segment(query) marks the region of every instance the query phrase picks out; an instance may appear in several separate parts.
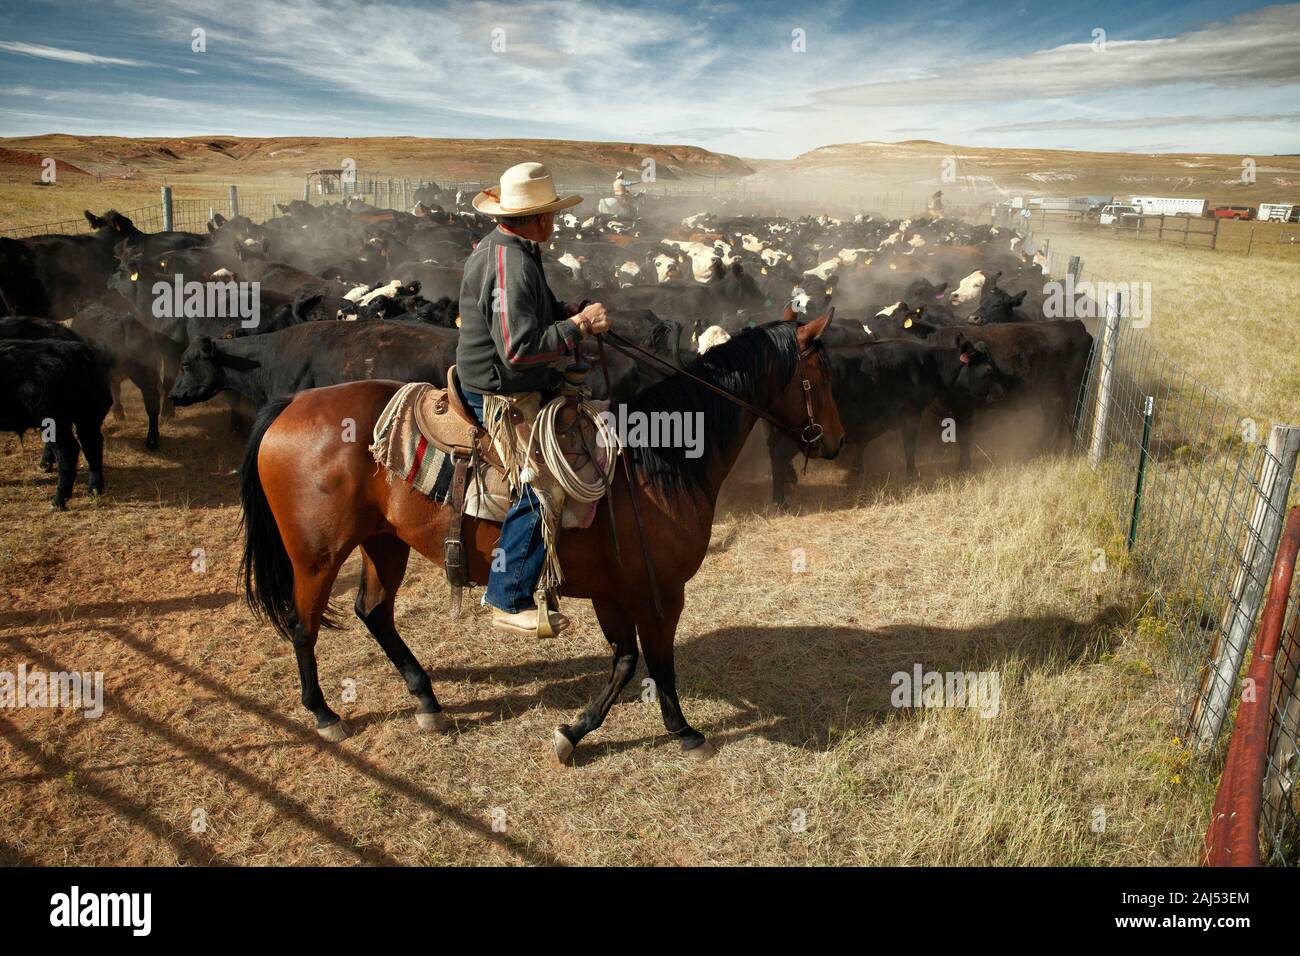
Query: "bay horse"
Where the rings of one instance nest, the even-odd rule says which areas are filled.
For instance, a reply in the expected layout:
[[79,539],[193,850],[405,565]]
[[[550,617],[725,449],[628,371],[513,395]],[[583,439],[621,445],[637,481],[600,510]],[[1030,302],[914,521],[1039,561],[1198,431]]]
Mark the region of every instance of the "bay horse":
[[[683,716],[676,687],[673,644],[687,583],[706,557],[718,493],[759,415],[794,434],[808,434],[805,449],[811,457],[834,458],[845,435],[831,392],[830,372],[819,339],[833,317],[829,313],[800,326],[788,308],[783,319],[746,331],[699,357],[688,369],[649,386],[628,403],[628,416],[664,412],[690,415],[703,426],[703,447],[624,447],[628,466],[617,468],[608,508],[603,502],[589,528],[565,530],[559,541],[564,596],[591,599],[604,636],[614,650],[610,679],[573,724],[558,726],[550,743],[555,759],[567,765],[579,740],[598,727],[636,670],[638,635],[668,733],[680,739],[682,750],[704,758],[714,750]],[[267,405],[258,416],[244,456],[241,494],[244,526],[243,587],[249,606],[292,643],[298,664],[303,706],[315,717],[318,734],[334,743],[348,737],[349,729],[325,701],[318,680],[315,647],[320,626],[336,626],[329,607],[330,590],[343,563],[358,546],[362,553],[362,570],[354,610],[396,668],[417,701],[416,723],[427,731],[451,730],[426,673],[394,627],[394,603],[412,549],[440,565],[450,509],[387,475],[367,450],[375,423],[402,383],[371,379],[307,390]],[[465,517],[463,530],[472,582],[485,585],[501,525]]]

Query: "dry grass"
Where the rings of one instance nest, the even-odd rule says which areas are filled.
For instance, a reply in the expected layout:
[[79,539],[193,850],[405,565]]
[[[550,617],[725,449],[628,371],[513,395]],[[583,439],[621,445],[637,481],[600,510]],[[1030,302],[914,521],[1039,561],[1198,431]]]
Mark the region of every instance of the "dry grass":
[[1091,237],[1061,236],[1052,238],[1052,255],[1067,253],[1082,256],[1085,276],[1120,282],[1151,282],[1152,321],[1147,331],[1157,346],[1195,377],[1259,422],[1300,423],[1300,354],[1296,347],[1295,304],[1300,298],[1300,273],[1294,265],[1269,258],[1187,249],[1172,245]]
[[[1,456],[0,659],[44,670],[103,670],[107,686],[107,713],[97,721],[53,710],[0,711],[0,852],[9,861],[129,863],[824,863],[1191,864],[1196,859],[1209,791],[1168,736],[1171,696],[1159,643],[1125,627],[1134,598],[1120,573],[1115,536],[1096,504],[1091,473],[1072,460],[1038,460],[952,480],[932,449],[916,490],[877,480],[859,497],[841,487],[837,469],[813,466],[799,492],[806,513],[776,516],[760,508],[764,485],[737,481],[726,494],[710,558],[689,588],[677,653],[687,714],[720,748],[704,765],[685,758],[664,735],[657,707],[627,694],[565,772],[552,769],[543,753],[550,729],[582,708],[608,670],[607,649],[587,604],[570,602],[577,627],[554,643],[502,640],[475,613],[460,627],[445,622],[446,588],[436,567],[416,562],[399,603],[399,624],[459,728],[446,739],[418,734],[406,690],[358,621],[321,640],[321,685],[357,733],[337,748],[319,743],[300,704],[291,650],[253,620],[237,598],[238,515],[231,467],[239,451],[217,411],[190,411],[165,429],[162,453],[144,454],[138,402],[127,402],[133,416],[109,438],[110,498],[98,506],[78,497],[67,515],[45,513],[49,481],[35,471],[36,446],[11,444]],[[890,675],[919,661],[928,669],[998,671],[1003,682],[1000,715],[986,720],[967,710],[898,711],[889,706]],[[1092,548],[1110,549],[1112,571],[1090,571]],[[191,571],[193,548],[206,549],[208,573]],[[337,595],[349,600],[356,561],[343,574]],[[343,680],[356,680],[357,702],[339,703]],[[208,831],[190,832],[194,809],[206,810]],[[805,549],[807,572],[792,572],[793,549]],[[806,812],[807,831],[792,832],[794,811]],[[1105,832],[1091,831],[1096,807],[1105,810]],[[495,809],[505,812],[506,831],[492,832]],[[892,459],[895,440],[887,435],[880,465]]]

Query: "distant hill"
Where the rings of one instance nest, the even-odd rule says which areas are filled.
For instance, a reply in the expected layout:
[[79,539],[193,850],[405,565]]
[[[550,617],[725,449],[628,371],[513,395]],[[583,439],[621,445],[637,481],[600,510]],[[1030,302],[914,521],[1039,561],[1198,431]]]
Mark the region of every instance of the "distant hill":
[[1253,156],[1255,183],[1242,182],[1242,154],[1158,154],[966,147],[921,140],[896,143],[870,142],[830,145],[813,150],[787,161],[758,163],[756,172],[743,181],[753,191],[843,193],[871,198],[886,194],[913,199],[927,197],[939,188],[952,202],[982,202],[1017,195],[1162,195],[1204,198],[1213,203],[1255,204],[1270,201],[1300,201],[1300,159],[1293,156]]
[[29,165],[32,158],[50,156],[104,178],[163,178],[183,180],[187,177],[268,177],[301,178],[309,169],[339,167],[345,159],[354,159],[359,170],[403,176],[454,179],[493,179],[508,166],[527,158],[547,163],[559,179],[578,182],[605,182],[620,168],[639,170],[646,157],[655,160],[657,177],[670,181],[707,177],[734,178],[751,174],[751,168],[737,158],[698,147],[554,140],[488,140],[399,137],[334,138],[314,137],[251,138],[216,136],[133,139],[116,137],[55,134],[35,137],[0,138],[0,170],[23,153],[28,157],[16,165]]
[[[1242,182],[1242,156],[1235,154],[1150,154],[953,146],[928,140],[834,144],[812,150],[790,160],[745,159],[692,146],[521,139],[505,140],[374,137],[357,138],[200,136],[144,139],[54,134],[40,136],[0,138],[0,230],[79,217],[82,209],[130,209],[156,205],[159,185],[170,184],[177,199],[208,200],[225,195],[225,184],[238,183],[242,195],[300,196],[308,170],[340,167],[346,158],[354,159],[360,172],[445,182],[491,180],[511,164],[530,158],[549,164],[562,184],[609,183],[619,168],[638,172],[644,159],[653,158],[660,184],[740,186],[753,195],[860,203],[862,208],[896,209],[899,200],[914,205],[941,188],[951,210],[1020,195],[1161,195],[1205,198],[1211,203],[1300,202],[1300,156],[1254,156],[1255,183]],[[34,185],[45,157],[56,158],[59,181],[53,186]]]

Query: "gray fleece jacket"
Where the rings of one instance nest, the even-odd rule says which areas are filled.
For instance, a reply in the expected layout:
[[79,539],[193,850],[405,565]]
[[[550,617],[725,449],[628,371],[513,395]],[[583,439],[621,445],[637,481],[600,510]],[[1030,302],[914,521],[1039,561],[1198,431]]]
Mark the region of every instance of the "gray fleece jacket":
[[537,244],[505,232],[499,227],[481,239],[465,263],[459,303],[461,323],[456,357],[458,377],[463,388],[477,393],[509,394],[555,388],[561,376],[550,364],[575,352],[580,335],[575,325],[564,317],[562,304],[557,301],[547,285]]

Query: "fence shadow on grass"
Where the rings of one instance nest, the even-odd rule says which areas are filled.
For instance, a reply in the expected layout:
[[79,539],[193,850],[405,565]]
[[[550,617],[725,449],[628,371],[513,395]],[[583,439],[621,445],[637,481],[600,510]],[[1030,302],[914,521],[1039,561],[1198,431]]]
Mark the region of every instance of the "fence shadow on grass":
[[[721,745],[755,735],[804,750],[825,751],[838,731],[881,723],[890,712],[890,675],[919,663],[928,671],[989,671],[1012,656],[1024,662],[1024,673],[1054,672],[1101,653],[1108,626],[1117,620],[1118,609],[1108,608],[1083,621],[1055,614],[1009,617],[962,629],[908,624],[883,627],[725,627],[679,640],[677,658],[688,715],[694,699],[725,700],[737,712],[719,720],[699,720],[700,729]],[[322,743],[305,719],[287,715],[273,705],[192,664],[151,639],[113,622],[121,606],[104,603],[79,610],[107,621],[96,630],[192,686],[250,714],[283,739],[276,746],[302,749],[306,759],[333,761],[361,782],[380,788],[442,818],[527,863],[554,864],[558,861],[517,836],[493,832],[477,813],[439,798],[410,777],[384,768],[355,749]],[[569,714],[584,706],[606,677],[610,659],[603,653],[572,658],[534,659],[503,665],[432,667],[435,686],[446,697],[460,734],[473,734],[477,726],[506,720],[539,705]],[[244,744],[214,745],[196,728],[151,713],[129,694],[113,696],[111,714],[168,751],[181,774],[185,764],[196,765],[246,791],[348,859],[369,865],[401,862],[321,813],[308,796],[243,768]],[[75,776],[83,793],[146,831],[184,862],[209,865],[229,862],[204,835],[187,833],[153,807],[101,777],[106,768],[50,755],[9,721],[2,721],[4,742],[36,765],[23,779]],[[52,672],[71,669],[43,649],[39,633],[5,638],[6,654]],[[599,732],[577,754],[579,767],[616,752],[676,744],[666,736],[605,742]],[[348,716],[355,732],[362,735],[390,715],[378,711]],[[196,604],[190,599],[159,602],[151,609],[161,613]],[[464,696],[455,687],[463,682],[486,688]],[[228,593],[205,598],[216,608],[234,597]],[[621,706],[639,706],[630,690]],[[296,696],[296,683],[285,687],[286,697]],[[7,857],[21,862],[17,847]],[[12,613],[0,623],[15,624]]]
[[[323,742],[306,722],[292,719],[183,660],[120,625],[107,624],[101,630],[120,643],[190,683],[259,718],[263,723],[290,737],[291,745],[305,748],[316,759],[334,760],[346,769],[487,841],[525,862],[556,866],[560,861],[508,833],[497,833],[475,814],[446,802],[411,780],[388,771],[356,752]],[[276,809],[277,814],[313,832],[317,838],[358,863],[396,865],[400,862],[379,846],[369,845],[293,794],[240,767],[225,748],[214,747],[196,738],[192,728],[178,728],[168,720],[156,718],[118,696],[111,701],[112,714],[207,770],[242,787]],[[146,828],[187,862],[205,864],[226,862],[199,836],[176,833],[173,825],[155,815],[152,810],[100,781],[93,781],[87,791],[118,814]],[[28,756],[49,778],[90,769],[45,756],[40,744],[25,737],[1,718],[2,740]],[[71,670],[24,638],[7,638],[8,651],[20,654],[48,672]],[[358,730],[381,719],[378,713],[348,720]]]
[[[825,750],[833,730],[879,723],[890,711],[891,676],[897,671],[911,673],[915,664],[937,671],[990,671],[1012,657],[1023,661],[1026,673],[1055,673],[1076,662],[1093,659],[1104,650],[1109,628],[1123,619],[1120,608],[1109,607],[1082,621],[1058,615],[1004,618],[964,629],[905,624],[874,629],[855,627],[730,627],[678,639],[676,649],[677,674],[687,716],[691,718],[690,698],[724,700],[742,712],[719,727],[703,723],[697,728],[712,738],[735,739],[754,732],[770,740],[810,750]],[[475,726],[509,719],[537,705],[575,714],[595,695],[609,673],[610,659],[603,654],[561,659],[537,659],[509,665],[432,667],[435,689],[448,699],[447,707],[464,733]],[[470,699],[460,698],[454,688],[459,682],[492,688]],[[608,752],[644,746],[648,741],[628,741],[603,745]],[[637,687],[646,670],[642,663],[631,686]],[[599,731],[590,739],[593,746],[602,745]],[[623,704],[635,699],[630,690],[624,692]]]

